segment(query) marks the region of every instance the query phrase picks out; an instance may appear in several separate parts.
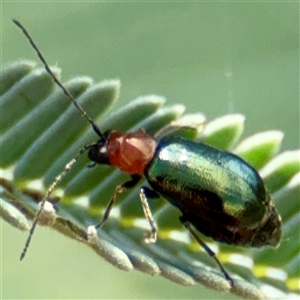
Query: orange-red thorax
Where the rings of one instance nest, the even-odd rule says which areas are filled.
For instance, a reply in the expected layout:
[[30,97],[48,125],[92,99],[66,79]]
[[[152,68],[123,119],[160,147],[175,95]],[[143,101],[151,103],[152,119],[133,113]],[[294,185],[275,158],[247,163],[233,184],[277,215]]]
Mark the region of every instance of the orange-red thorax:
[[126,172],[132,175],[143,175],[146,168],[152,159],[156,149],[157,143],[154,138],[147,134],[143,130],[139,130],[136,132],[126,133],[116,132],[112,132],[109,137],[107,145],[107,149],[109,156],[110,164],[117,167],[124,172]]

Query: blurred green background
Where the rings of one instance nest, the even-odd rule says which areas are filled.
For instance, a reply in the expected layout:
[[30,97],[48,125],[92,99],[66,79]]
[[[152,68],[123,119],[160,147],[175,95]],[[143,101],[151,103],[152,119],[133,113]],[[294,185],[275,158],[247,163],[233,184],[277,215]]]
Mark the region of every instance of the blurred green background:
[[[1,64],[21,58],[37,60],[35,54],[24,37],[11,21],[14,17],[25,25],[50,63],[63,68],[63,81],[77,75],[89,75],[97,81],[110,78],[120,78],[123,86],[119,103],[125,103],[142,94],[155,94],[164,95],[170,104],[185,103],[188,112],[202,111],[210,119],[229,113],[241,112],[247,117],[245,136],[259,131],[278,129],[286,132],[283,149],[295,149],[299,147],[299,3],[254,2],[250,3],[214,3],[130,2],[126,3],[64,2],[33,3],[6,2],[2,5],[2,47]],[[205,289],[199,285],[189,288],[178,286],[160,277],[151,277],[134,271],[127,273],[117,270],[99,258],[86,247],[70,241],[47,229],[38,228],[28,256],[21,265],[18,258],[27,236],[1,222],[2,299],[81,299],[85,298],[96,299],[147,299],[152,298],[183,299],[233,299],[232,295],[222,295]]]

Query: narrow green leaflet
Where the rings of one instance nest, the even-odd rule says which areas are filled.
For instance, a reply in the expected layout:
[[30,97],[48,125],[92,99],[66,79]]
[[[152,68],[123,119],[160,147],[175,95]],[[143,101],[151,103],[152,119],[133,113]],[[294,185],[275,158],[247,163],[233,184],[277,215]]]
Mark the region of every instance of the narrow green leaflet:
[[[271,131],[257,134],[240,142],[244,127],[244,116],[236,114],[206,122],[202,114],[184,115],[184,105],[165,106],[166,100],[160,96],[153,95],[138,97],[122,107],[113,107],[120,93],[120,81],[109,80],[96,84],[89,77],[79,77],[71,80],[65,84],[75,98],[104,131],[111,128],[127,131],[143,128],[151,134],[159,136],[161,130],[172,123],[177,130],[171,133],[207,143],[222,149],[230,149],[258,168],[272,196],[283,222],[283,239],[278,249],[258,249],[240,248],[221,244],[204,238],[236,282],[232,290],[212,259],[189,236],[178,221],[179,212],[162,199],[150,205],[158,228],[158,241],[151,245],[144,242],[143,232],[149,229],[143,214],[138,194],[139,187],[120,196],[109,220],[110,226],[104,226],[98,233],[98,238],[94,244],[86,242],[86,228],[100,218],[117,184],[123,183],[127,175],[109,166],[85,167],[90,163],[86,157],[82,158],[54,192],[51,198],[59,209],[51,227],[63,234],[90,247],[100,256],[118,268],[124,270],[136,269],[148,274],[162,276],[181,285],[202,284],[217,291],[230,292],[246,299],[285,298],[299,295],[299,238],[300,216],[299,204],[300,180],[300,150],[278,154],[284,135],[279,131]],[[82,146],[98,139],[91,127],[54,84],[44,70],[36,67],[34,62],[19,61],[5,67],[1,73],[1,179],[1,215],[4,220],[16,228],[27,231],[34,217],[46,189]],[[58,77],[61,70],[53,68]],[[31,247],[39,247],[33,243]]]

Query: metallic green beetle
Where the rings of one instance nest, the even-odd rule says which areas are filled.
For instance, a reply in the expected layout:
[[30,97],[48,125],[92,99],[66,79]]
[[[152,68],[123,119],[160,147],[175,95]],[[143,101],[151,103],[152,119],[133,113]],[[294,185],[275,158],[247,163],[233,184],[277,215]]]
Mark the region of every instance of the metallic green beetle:
[[30,243],[33,233],[46,201],[59,183],[76,162],[82,154],[88,151],[88,157],[96,164],[107,164],[118,167],[122,171],[131,175],[131,179],[123,184],[116,187],[115,191],[111,198],[101,221],[93,228],[100,229],[109,216],[112,207],[119,193],[135,186],[144,175],[152,188],[142,187],[140,191],[140,197],[145,215],[149,222],[152,231],[146,241],[151,242],[156,242],[157,230],[146,198],[161,196],[179,209],[182,214],[180,221],[197,241],[216,261],[225,277],[233,287],[234,282],[217,258],[214,253],[200,238],[193,229],[191,225],[204,234],[218,241],[230,244],[242,246],[259,247],[267,245],[275,246],[279,243],[281,236],[281,220],[257,171],[239,157],[228,152],[222,151],[201,143],[197,143],[176,137],[167,136],[158,140],[141,130],[130,133],[111,131],[103,133],[53,73],[43,56],[25,28],[18,21],[12,20],[21,29],[37,53],[47,71],[58,85],[91,125],[100,139],[96,142],[84,146],[78,153],[65,167],[64,171],[58,175],[47,191],[34,221],[21,256],[23,260]]

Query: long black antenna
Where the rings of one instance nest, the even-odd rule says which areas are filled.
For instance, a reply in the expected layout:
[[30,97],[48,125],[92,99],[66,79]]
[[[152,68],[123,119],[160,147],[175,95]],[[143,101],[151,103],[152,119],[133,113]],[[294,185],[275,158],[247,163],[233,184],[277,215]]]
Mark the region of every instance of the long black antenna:
[[[30,230],[29,234],[22,252],[20,258],[21,261],[25,256],[31,241],[34,232],[39,219],[44,208],[46,202],[56,187],[70,170],[84,152],[96,144],[89,144],[84,146],[70,162],[66,165],[64,169],[55,179],[46,192],[45,196],[43,198],[40,203],[40,207],[35,217]],[[45,59],[30,35],[20,22],[14,19],[13,21],[23,32],[36,52],[39,58],[42,62],[46,70],[53,79],[56,84],[61,88],[64,93],[72,102],[77,109],[81,112],[84,117],[92,126],[95,132],[103,139],[103,135],[98,127],[79,104],[76,101],[68,90],[53,73]]]
[[56,84],[61,88],[66,96],[71,100],[74,105],[82,114],[86,119],[92,126],[95,132],[101,137],[103,137],[103,135],[98,127],[94,122],[83,109],[76,101],[68,90],[60,81],[54,74],[51,70],[43,55],[42,54],[28,32],[20,22],[14,19],[13,20],[13,21],[23,32],[29,41],[31,45],[35,50],[39,58],[44,65],[44,66],[46,70],[50,75],[53,79]]
[[91,147],[96,144],[88,144],[81,148],[77,154],[71,161],[67,163],[63,171],[56,177],[54,181],[50,186],[47,191],[40,203],[40,207],[35,217],[31,227],[24,247],[21,254],[20,259],[21,261],[25,256],[29,246],[38,221],[47,200],[50,196],[56,187],[70,170],[73,166],[78,160],[81,155],[87,150],[91,148]]

